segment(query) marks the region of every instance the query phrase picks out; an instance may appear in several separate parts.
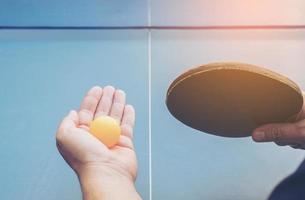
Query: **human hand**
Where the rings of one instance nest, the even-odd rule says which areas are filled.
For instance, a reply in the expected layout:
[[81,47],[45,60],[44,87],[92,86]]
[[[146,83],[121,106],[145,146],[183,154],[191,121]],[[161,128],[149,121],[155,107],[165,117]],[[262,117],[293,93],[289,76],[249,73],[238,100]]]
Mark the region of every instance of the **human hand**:
[[[274,142],[278,145],[280,146],[284,146],[288,145],[294,148],[303,149],[305,149],[305,102],[303,103],[303,107],[302,109],[296,118],[295,122],[291,123],[281,123],[267,124],[257,128],[253,131],[252,136],[253,140],[257,142]],[[305,97],[305,93],[303,91],[303,97]]]
[[[135,118],[135,113],[134,108],[130,105],[125,105],[126,97],[125,93],[121,90],[116,90],[111,86],[107,86],[103,88],[96,86],[89,90],[82,103],[78,112],[73,110],[64,118],[59,127],[56,136],[57,147],[62,156],[65,160],[77,174],[80,180],[82,187],[82,191],[90,189],[85,187],[89,185],[103,185],[100,187],[105,188],[124,183],[129,189],[133,191],[132,186],[136,178],[137,172],[137,161],[132,140],[133,136],[133,129]],[[121,135],[118,144],[110,149],[101,142],[89,132],[89,125],[92,120],[102,115],[108,115],[118,121],[121,127]],[[113,181],[120,182],[114,185]],[[112,191],[112,188],[107,189]],[[110,193],[105,191],[104,193]]]

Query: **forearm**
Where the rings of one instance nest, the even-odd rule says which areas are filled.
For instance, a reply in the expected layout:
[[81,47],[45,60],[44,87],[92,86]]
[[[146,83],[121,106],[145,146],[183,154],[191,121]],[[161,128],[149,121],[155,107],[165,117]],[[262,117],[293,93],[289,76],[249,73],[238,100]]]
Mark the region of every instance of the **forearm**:
[[121,174],[115,170],[109,169],[90,169],[88,170],[84,170],[79,174],[79,178],[83,195],[83,200],[120,200],[124,199],[129,200],[141,200],[141,198],[137,192],[135,188],[133,180]]

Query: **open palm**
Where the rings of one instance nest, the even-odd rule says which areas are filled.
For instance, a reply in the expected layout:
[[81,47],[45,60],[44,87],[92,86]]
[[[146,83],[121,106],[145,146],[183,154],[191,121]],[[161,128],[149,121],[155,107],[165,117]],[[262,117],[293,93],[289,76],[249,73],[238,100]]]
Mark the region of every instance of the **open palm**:
[[[96,86],[91,88],[82,101],[79,111],[71,111],[62,121],[56,134],[57,144],[59,151],[68,164],[78,173],[82,168],[90,166],[106,167],[111,168],[135,180],[137,172],[137,161],[132,140],[133,134],[133,129],[135,118],[135,113],[134,108],[130,105],[125,105],[126,97],[125,93],[121,90],[115,90],[115,88],[111,86],[107,86],[103,88]],[[91,120],[103,115],[107,115],[117,120],[121,127],[121,135],[118,144],[110,149],[88,132]]]

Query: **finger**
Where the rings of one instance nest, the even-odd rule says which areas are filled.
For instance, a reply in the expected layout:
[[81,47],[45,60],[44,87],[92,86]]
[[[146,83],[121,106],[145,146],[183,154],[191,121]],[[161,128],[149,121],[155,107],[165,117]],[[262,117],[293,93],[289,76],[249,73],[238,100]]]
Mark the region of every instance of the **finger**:
[[97,86],[91,88],[84,98],[82,103],[81,104],[79,112],[79,118],[80,126],[83,127],[88,127],[90,123],[93,119],[98,103],[99,102],[103,92],[103,90],[101,87]]
[[56,135],[56,138],[59,142],[62,138],[62,137],[66,131],[67,130],[71,128],[73,128],[77,127],[79,122],[79,118],[77,112],[75,110],[71,110],[67,116],[63,119],[59,127],[58,131]]
[[132,129],[134,127],[135,119],[135,111],[133,107],[134,106],[128,105],[126,105],[124,109],[122,121],[122,123],[120,124],[124,125],[122,124],[127,124],[131,126]]
[[127,137],[128,136],[121,135],[120,137],[117,145],[121,147],[124,147],[129,148],[133,150],[134,148],[133,142],[132,142],[131,138]]
[[296,118],[297,121],[305,118],[305,100],[304,102],[305,96],[305,92],[303,91],[302,90],[303,98],[303,105],[302,109],[298,114]]
[[268,124],[255,129],[252,135],[253,140],[257,142],[269,142],[273,141],[282,142],[286,141],[287,142],[292,142],[297,141],[304,140],[304,138],[302,138],[302,134],[299,133],[299,130],[296,124],[290,123],[286,123],[282,124],[278,123],[279,124]]
[[133,129],[135,121],[135,111],[132,105],[126,105],[124,109],[122,121],[121,126],[122,135],[124,135],[130,138],[133,138]]
[[113,99],[113,97],[115,89],[113,86],[105,86],[103,90],[103,94],[99,103],[96,111],[95,118],[104,115],[109,115],[109,114],[111,107]]
[[110,116],[118,121],[119,125],[121,122],[125,105],[126,97],[126,95],[124,91],[120,90],[116,90],[114,94],[113,104],[112,105],[110,113]]
[[65,129],[73,127],[76,127],[78,123],[78,116],[76,111],[75,110],[71,110],[67,116],[65,117],[60,125],[61,128]]

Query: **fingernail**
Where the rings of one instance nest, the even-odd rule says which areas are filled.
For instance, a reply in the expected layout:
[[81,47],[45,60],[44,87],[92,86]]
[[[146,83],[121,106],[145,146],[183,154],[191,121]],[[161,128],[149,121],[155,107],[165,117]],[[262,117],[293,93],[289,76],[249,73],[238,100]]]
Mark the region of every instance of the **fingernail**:
[[75,115],[76,111],[75,110],[71,110],[69,113],[69,116],[74,115]]
[[265,133],[262,131],[258,131],[254,133],[253,137],[255,141],[263,141],[265,137]]

